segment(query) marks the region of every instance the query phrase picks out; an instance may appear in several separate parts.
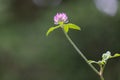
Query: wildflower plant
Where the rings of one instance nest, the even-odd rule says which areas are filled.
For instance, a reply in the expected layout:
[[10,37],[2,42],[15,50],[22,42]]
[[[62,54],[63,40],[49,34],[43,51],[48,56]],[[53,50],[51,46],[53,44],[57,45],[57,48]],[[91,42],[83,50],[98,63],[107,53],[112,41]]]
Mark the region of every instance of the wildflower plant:
[[57,25],[57,26],[49,28],[49,30],[48,30],[46,35],[48,36],[48,34],[52,32],[54,30],[58,28],[62,28],[65,33],[66,33],[70,30],[68,29],[72,29],[81,30],[80,27],[74,24],[70,23],[68,23],[68,18],[66,14],[64,13],[57,13],[54,17],[54,24]]
[[[116,57],[120,57],[120,54],[117,53],[112,56],[110,51],[108,51],[105,53],[103,53],[102,58],[101,60],[97,61],[87,59],[86,57],[75,44],[69,36],[68,33],[69,29],[80,30],[82,29],[78,26],[72,23],[69,23],[68,16],[67,17],[66,13],[57,13],[54,17],[54,24],[57,26],[51,27],[49,28],[46,34],[47,37],[52,31],[54,31],[56,29],[61,28],[65,35],[68,40],[75,49],[79,54],[85,61],[93,70],[100,78],[100,80],[105,80],[103,76],[104,68],[105,70],[105,65],[107,64],[108,60]],[[99,71],[98,68],[97,69],[93,64],[97,64],[99,67]]]

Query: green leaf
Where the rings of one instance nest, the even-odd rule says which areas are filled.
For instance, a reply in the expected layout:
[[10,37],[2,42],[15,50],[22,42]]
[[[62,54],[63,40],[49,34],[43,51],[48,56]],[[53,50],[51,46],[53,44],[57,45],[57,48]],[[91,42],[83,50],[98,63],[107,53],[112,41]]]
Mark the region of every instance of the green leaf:
[[113,56],[116,57],[120,57],[120,54],[117,53]]
[[46,34],[47,37],[49,34],[50,33],[54,30],[60,27],[61,26],[57,26],[49,28]]
[[112,56],[110,58],[120,57],[120,54],[117,53]]
[[64,31],[67,33],[69,30],[69,26],[65,25],[63,25]]
[[81,30],[80,27],[74,24],[70,23],[69,23],[64,26],[67,26],[72,29],[79,30]]

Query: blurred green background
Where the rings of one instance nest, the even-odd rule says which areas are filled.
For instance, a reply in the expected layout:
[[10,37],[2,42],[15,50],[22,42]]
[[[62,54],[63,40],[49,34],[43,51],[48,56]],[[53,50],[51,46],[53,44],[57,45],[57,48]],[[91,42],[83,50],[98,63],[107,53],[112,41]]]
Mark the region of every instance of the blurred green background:
[[[68,42],[63,33],[60,29],[56,30],[47,37],[45,35],[49,27],[54,26],[53,17],[57,12],[66,12],[69,17],[69,21],[80,26],[82,30],[78,31],[71,30],[69,33],[70,36],[77,45],[88,59],[99,60],[101,59],[101,55],[107,51],[111,51],[113,55],[116,52],[120,53],[120,9],[118,5],[118,10],[115,16],[110,16],[101,12],[97,9],[93,0],[56,0],[50,0],[52,1],[46,0],[0,0],[0,80],[99,80],[99,78],[85,62]],[[106,80],[120,80],[120,58],[116,58],[109,61],[106,67],[105,71],[104,76]],[[120,4],[119,2],[118,0],[118,4]]]

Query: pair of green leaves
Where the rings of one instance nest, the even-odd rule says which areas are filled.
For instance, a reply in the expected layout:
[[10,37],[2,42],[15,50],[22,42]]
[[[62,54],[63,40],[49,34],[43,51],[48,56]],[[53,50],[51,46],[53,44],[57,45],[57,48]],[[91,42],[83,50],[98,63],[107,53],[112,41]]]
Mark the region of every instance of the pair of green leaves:
[[110,51],[108,51],[102,55],[102,60],[98,61],[89,60],[88,63],[92,64],[93,63],[101,65],[105,65],[106,64],[108,59],[119,57],[120,57],[120,54],[117,53],[112,56]]
[[70,30],[69,29],[81,30],[80,27],[74,24],[70,23],[66,24],[60,24],[57,26],[49,28],[49,29],[46,34],[47,36],[53,31],[56,29],[62,27],[60,28],[64,28],[63,29],[66,33]]

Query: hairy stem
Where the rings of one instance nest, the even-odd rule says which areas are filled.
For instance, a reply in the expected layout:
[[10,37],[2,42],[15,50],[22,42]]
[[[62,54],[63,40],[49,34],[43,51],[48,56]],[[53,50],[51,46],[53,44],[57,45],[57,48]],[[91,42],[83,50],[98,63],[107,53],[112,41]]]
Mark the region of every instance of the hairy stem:
[[[64,33],[66,37],[71,44],[79,54],[86,62],[93,70],[93,71],[99,75],[99,71],[91,64],[88,63],[88,60],[84,55],[78,48],[75,44],[71,39],[67,33],[63,30]],[[101,76],[101,79],[102,80],[105,80],[103,79],[102,78]]]

